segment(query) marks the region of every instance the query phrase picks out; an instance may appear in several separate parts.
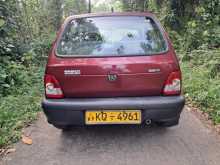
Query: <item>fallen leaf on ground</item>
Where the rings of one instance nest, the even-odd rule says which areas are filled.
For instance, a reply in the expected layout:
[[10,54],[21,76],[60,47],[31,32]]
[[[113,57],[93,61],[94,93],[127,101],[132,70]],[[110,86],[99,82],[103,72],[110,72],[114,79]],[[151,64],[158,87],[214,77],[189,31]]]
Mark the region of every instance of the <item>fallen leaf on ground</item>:
[[26,144],[31,145],[33,142],[31,138],[24,135],[22,135],[22,142]]

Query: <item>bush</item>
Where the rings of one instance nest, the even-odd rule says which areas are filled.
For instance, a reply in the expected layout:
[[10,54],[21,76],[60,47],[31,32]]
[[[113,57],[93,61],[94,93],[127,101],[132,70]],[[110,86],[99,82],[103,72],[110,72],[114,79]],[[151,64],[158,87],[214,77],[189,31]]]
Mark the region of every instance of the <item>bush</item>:
[[[39,15],[33,15],[37,13],[32,10],[27,11],[33,14],[30,18],[32,19],[29,24],[29,16],[24,16],[24,14],[28,14],[22,9],[27,9],[27,7],[37,7],[41,9],[42,6],[36,6],[37,5],[36,1],[24,1],[20,2],[21,7],[17,8],[18,2],[15,0],[8,0],[6,1],[0,1],[0,10],[1,8],[0,17],[0,97],[9,95],[14,92],[14,87],[19,88],[19,85],[26,83],[25,69],[33,65],[37,65],[41,64],[49,50],[52,41],[54,37],[54,33],[51,32],[48,27],[44,29],[43,27],[47,27],[41,22],[37,22],[33,20],[39,21]],[[46,18],[45,12],[42,16],[42,18]]]
[[39,67],[29,67],[31,68],[20,70],[19,74],[20,73],[22,73],[23,80],[19,82],[23,83],[18,86],[14,86],[12,87],[10,95],[1,98],[0,103],[0,148],[10,144],[16,141],[20,138],[21,130],[21,129],[35,119],[36,119],[37,113],[41,108],[40,109],[40,104],[41,96],[43,92],[42,83],[43,67],[37,68]]
[[182,66],[183,76],[183,81],[185,93],[187,97],[188,97],[201,107],[202,110],[208,112],[210,116],[210,117],[214,122],[216,124],[220,123],[220,70],[219,66],[220,64],[220,60],[219,56],[220,52],[220,48],[216,50],[204,50],[194,51],[190,53],[190,61],[183,61],[181,65]]

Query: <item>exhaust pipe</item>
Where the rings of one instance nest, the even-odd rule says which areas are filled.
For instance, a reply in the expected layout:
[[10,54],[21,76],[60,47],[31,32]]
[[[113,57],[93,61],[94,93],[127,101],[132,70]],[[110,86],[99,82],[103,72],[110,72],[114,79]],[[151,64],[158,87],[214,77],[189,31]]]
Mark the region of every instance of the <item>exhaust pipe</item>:
[[152,123],[151,119],[146,119],[145,122],[146,125],[150,125]]

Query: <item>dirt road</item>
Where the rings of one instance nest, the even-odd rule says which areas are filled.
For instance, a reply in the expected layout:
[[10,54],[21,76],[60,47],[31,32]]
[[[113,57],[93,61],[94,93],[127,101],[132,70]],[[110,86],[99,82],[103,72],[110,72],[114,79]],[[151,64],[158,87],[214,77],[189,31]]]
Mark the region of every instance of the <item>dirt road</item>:
[[220,165],[220,140],[218,136],[202,124],[200,120],[191,113],[185,110],[182,116],[179,126],[165,129],[154,126],[150,127],[124,126],[116,126],[112,127],[108,126],[102,127],[78,128],[69,132],[65,133],[47,124],[43,114],[38,121],[26,130],[26,134],[31,134],[34,143],[30,146],[21,143],[15,144],[16,152],[10,154],[3,159],[0,164],[7,165],[109,165],[107,164],[116,165]]

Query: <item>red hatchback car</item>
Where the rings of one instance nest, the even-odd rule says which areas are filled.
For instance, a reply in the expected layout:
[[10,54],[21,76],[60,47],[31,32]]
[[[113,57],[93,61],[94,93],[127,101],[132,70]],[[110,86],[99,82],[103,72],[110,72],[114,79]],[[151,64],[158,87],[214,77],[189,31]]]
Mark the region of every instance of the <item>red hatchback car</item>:
[[66,19],[59,32],[49,54],[44,80],[45,88],[45,98],[42,103],[42,106],[49,122],[58,128],[64,129],[73,125],[119,124],[136,124],[156,122],[161,126],[170,126],[177,125],[185,102],[184,98],[181,94],[181,72],[176,55],[167,34],[152,13],[110,13],[108,14],[90,14],[71,16]]

